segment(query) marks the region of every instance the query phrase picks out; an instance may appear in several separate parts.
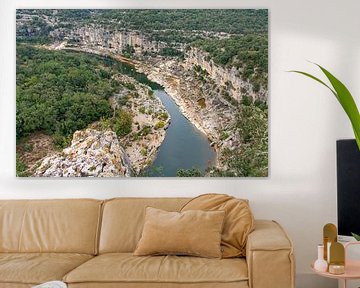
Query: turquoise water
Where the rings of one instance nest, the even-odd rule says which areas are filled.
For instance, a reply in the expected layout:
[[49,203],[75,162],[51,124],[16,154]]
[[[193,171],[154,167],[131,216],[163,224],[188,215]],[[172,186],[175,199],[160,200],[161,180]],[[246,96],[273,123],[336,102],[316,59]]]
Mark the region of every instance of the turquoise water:
[[[166,133],[166,136],[158,151],[156,158],[151,167],[148,168],[148,172],[149,176],[156,176],[175,177],[178,169],[190,169],[194,167],[203,172],[210,166],[214,164],[216,156],[216,152],[211,146],[206,136],[202,133],[183,115],[174,101],[164,90],[155,90],[155,95],[161,100],[171,117],[171,123]],[[160,172],[153,171],[160,167],[161,167]]]

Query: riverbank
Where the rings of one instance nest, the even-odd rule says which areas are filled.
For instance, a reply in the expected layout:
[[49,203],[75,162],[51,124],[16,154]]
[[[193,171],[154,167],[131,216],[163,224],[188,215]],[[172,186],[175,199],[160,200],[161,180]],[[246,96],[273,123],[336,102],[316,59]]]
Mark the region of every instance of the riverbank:
[[216,116],[213,110],[208,107],[205,107],[205,111],[198,103],[198,99],[195,98],[191,99],[190,95],[196,94],[191,79],[184,79],[172,73],[171,69],[174,67],[179,67],[180,63],[176,60],[168,60],[156,66],[142,62],[138,62],[135,66],[138,71],[145,74],[150,80],[160,84],[160,85],[164,87],[165,92],[173,99],[181,112],[199,131],[205,135],[216,152],[216,159],[213,166],[220,168],[220,158],[222,143],[219,132],[222,128],[218,127],[223,123],[216,123],[216,119],[221,120],[225,120]]
[[159,84],[164,87],[165,92],[169,94],[172,97],[182,113],[196,128],[206,135],[208,139],[212,142],[215,140],[214,136],[205,129],[202,124],[196,116],[190,112],[187,108],[190,104],[185,98],[181,96],[180,89],[180,79],[176,76],[165,72],[160,70],[153,67],[150,67],[145,64],[137,64],[136,67],[139,72],[146,74],[149,79]]
[[131,131],[128,135],[119,138],[125,150],[130,162],[136,176],[144,169],[152,163],[156,156],[158,150],[165,138],[166,134],[166,128],[170,125],[171,118],[161,101],[156,97],[151,89],[147,86],[138,82],[129,76],[120,74],[116,76],[116,80],[132,88],[130,89],[124,89],[114,96],[112,102],[116,103],[119,107],[115,107],[115,110],[120,109],[125,109],[131,113],[132,117],[132,127]]

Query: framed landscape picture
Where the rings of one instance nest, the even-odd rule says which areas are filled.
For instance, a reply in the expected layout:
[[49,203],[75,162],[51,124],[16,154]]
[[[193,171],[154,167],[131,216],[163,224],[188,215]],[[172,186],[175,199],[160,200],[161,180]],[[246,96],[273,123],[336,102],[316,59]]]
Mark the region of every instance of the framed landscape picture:
[[268,177],[268,9],[190,9],[172,10],[110,9],[102,10],[80,9],[17,9],[16,17],[16,176],[21,177]]

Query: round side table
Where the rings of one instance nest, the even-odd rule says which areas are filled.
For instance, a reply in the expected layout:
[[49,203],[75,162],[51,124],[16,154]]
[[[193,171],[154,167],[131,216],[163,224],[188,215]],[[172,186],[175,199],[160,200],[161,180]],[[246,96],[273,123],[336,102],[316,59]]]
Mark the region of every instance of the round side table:
[[346,273],[337,275],[327,272],[321,272],[314,269],[314,265],[312,263],[311,267],[314,272],[319,275],[323,277],[331,278],[336,279],[343,282],[343,288],[347,288],[347,281],[349,280],[353,280],[360,279],[360,260],[347,260],[346,253],[347,248],[352,245],[360,245],[360,242],[350,242],[346,244],[345,245],[345,272]]
[[347,261],[346,264],[345,268],[345,272],[346,273],[337,275],[326,272],[320,272],[316,270],[313,267],[313,263],[311,266],[312,270],[317,274],[321,276],[329,278],[338,279],[339,281],[343,280],[343,288],[347,288],[347,281],[350,280],[360,279],[360,261]]

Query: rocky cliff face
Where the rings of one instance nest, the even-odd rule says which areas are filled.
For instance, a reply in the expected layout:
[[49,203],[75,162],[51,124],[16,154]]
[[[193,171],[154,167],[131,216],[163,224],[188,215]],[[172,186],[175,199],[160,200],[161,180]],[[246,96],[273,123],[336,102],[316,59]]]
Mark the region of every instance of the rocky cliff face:
[[236,107],[221,95],[224,88],[220,88],[210,77],[202,75],[201,76],[192,69],[187,69],[186,64],[182,64],[175,60],[164,61],[147,64],[141,63],[136,66],[138,70],[148,75],[148,78],[162,85],[167,93],[174,99],[182,112],[200,131],[204,132],[218,151],[226,147],[236,146],[238,136],[234,129],[234,125],[236,120]]
[[[134,55],[141,58],[145,52],[154,53],[156,54],[169,45],[167,43],[159,41],[152,41],[138,31],[114,30],[101,26],[95,25],[79,26],[74,29],[68,29],[62,28],[49,32],[54,39],[62,39],[66,41],[66,47],[75,47],[95,53],[111,53],[115,55],[123,54],[128,47],[132,47]],[[250,96],[255,100],[267,101],[268,95],[268,91],[262,87],[255,92],[252,84],[248,81],[243,80],[240,76],[240,71],[235,67],[228,68],[216,65],[212,59],[209,60],[209,54],[201,49],[192,46],[186,53],[184,64],[186,69],[193,69],[194,66],[198,66],[205,70],[213,81],[219,86],[226,87],[227,91],[231,97],[238,101],[240,101],[244,95]],[[181,51],[185,51],[185,44],[177,43],[171,43],[172,46]]]
[[227,87],[227,90],[231,97],[238,101],[240,101],[245,94],[252,97],[254,101],[258,99],[266,102],[268,95],[268,91],[262,88],[259,92],[254,92],[252,84],[248,81],[243,81],[239,75],[239,71],[235,67],[227,68],[216,65],[212,59],[208,60],[210,55],[206,52],[194,47],[193,47],[186,53],[185,64],[186,69],[192,69],[196,65],[197,65],[204,69],[215,82],[217,85]]
[[50,35],[56,39],[63,39],[68,40],[71,45],[89,48],[95,48],[114,53],[122,53],[129,46],[134,49],[134,54],[138,56],[142,55],[145,51],[150,52],[158,52],[163,48],[167,46],[166,43],[148,40],[145,36],[136,31],[121,31],[111,30],[100,26],[88,25],[71,30],[65,29],[58,29],[51,32]]
[[43,159],[40,165],[35,171],[34,176],[73,177],[130,177],[130,170],[127,161],[127,157],[119,142],[115,133],[111,131],[99,131],[91,129],[76,131],[73,136],[71,146],[63,150],[61,154],[52,155]]
[[[127,47],[132,47],[134,50],[134,55],[140,57],[146,52],[155,53],[159,53],[163,48],[168,47],[166,43],[159,41],[152,41],[138,31],[120,31],[112,30],[99,26],[92,25],[77,28],[72,30],[60,29],[52,31],[51,34],[55,39],[65,39],[67,42],[66,46],[81,48],[90,51],[97,51],[97,53],[111,53],[115,55],[123,54]],[[240,77],[239,72],[235,67],[228,68],[217,65],[209,57],[208,53],[196,47],[193,47],[187,51],[184,63],[186,69],[192,69],[196,65],[205,70],[218,86],[226,87],[229,95],[238,101],[242,99],[243,95],[251,96],[254,100],[258,99],[263,101],[267,100],[268,94],[267,90],[262,88],[255,92],[252,85],[249,81],[245,81]],[[183,51],[186,44],[178,44],[176,48]]]

